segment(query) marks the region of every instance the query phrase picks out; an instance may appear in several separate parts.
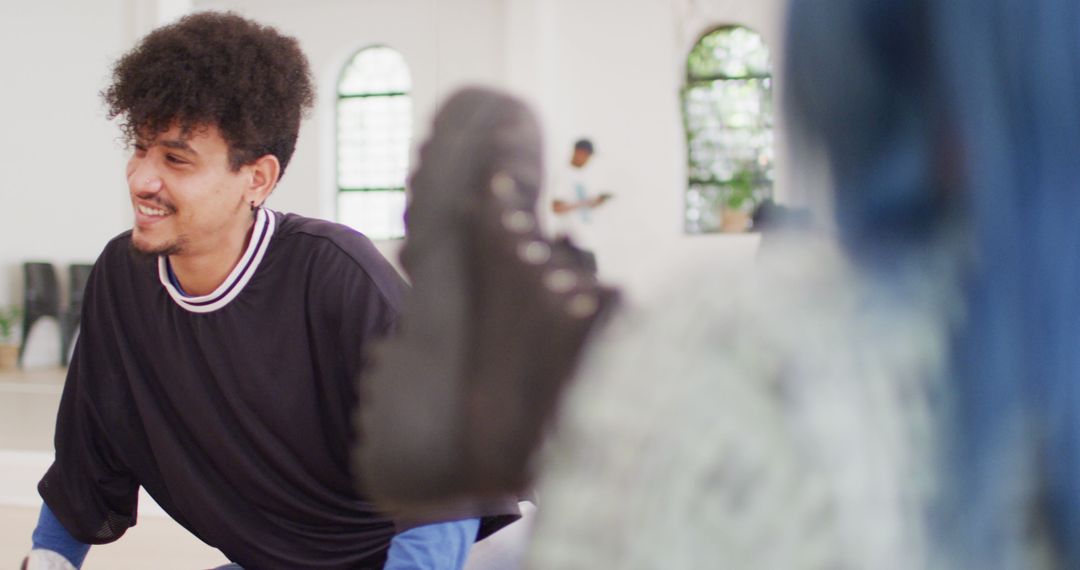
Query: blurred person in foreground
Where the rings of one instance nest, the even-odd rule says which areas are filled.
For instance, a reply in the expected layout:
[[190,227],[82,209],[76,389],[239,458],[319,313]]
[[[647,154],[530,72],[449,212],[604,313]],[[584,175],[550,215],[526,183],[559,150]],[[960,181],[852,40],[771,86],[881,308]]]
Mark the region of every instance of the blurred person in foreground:
[[354,380],[364,366],[371,343],[394,329],[407,286],[366,237],[342,225],[271,211],[263,205],[276,186],[294,151],[302,116],[314,98],[308,63],[295,39],[233,14],[207,12],[187,16],[149,34],[115,64],[111,86],[103,93],[111,117],[119,117],[132,151],[126,173],[135,226],[109,242],[96,262],[86,290],[82,325],[58,411],[55,460],[38,486],[45,502],[26,564],[29,570],[79,568],[91,544],[114,542],[136,523],[138,489],[143,487],[174,520],[236,563],[228,568],[461,568],[474,541],[513,519],[517,506],[494,499],[483,505],[463,500],[409,519],[380,511],[356,489],[348,453],[356,437],[349,420],[357,395]]
[[[541,438],[564,382],[569,379],[584,340],[615,301],[616,293],[598,282],[577,251],[566,241],[545,239],[536,212],[542,181],[541,135],[538,120],[519,99],[484,87],[467,87],[442,102],[409,183],[411,191],[401,263],[413,286],[405,298],[398,328],[376,347],[359,384],[363,395],[356,421],[363,438],[353,467],[379,504],[397,513],[424,517],[449,499],[493,500],[513,493],[530,500],[531,471],[525,468]],[[475,547],[468,566],[507,570],[519,567],[534,507],[524,500],[520,506],[524,519]]]
[[590,355],[568,397],[544,463],[533,560],[535,568],[693,568],[708,565],[736,568],[1080,568],[1080,381],[1080,257],[1080,160],[1080,51],[1080,6],[1070,0],[1038,0],[1020,5],[974,1],[793,0],[788,18],[786,106],[800,143],[824,148],[831,171],[839,246],[792,242],[786,254],[771,252],[748,278],[733,285],[719,267],[704,269],[657,310],[628,311],[616,320]]
[[[778,244],[749,275],[733,282],[725,268],[710,265],[684,278],[662,307],[631,307],[618,313],[590,349],[557,414],[554,436],[539,456],[501,469],[516,474],[539,471],[540,508],[528,563],[535,568],[1076,568],[1080,566],[1080,331],[1079,210],[1080,186],[1080,52],[1076,52],[1080,7],[1070,0],[1037,0],[1023,5],[974,1],[793,0],[788,18],[786,105],[800,144],[824,149],[832,175],[838,240],[794,238],[783,253]],[[482,435],[486,427],[463,406],[452,423]],[[457,469],[484,468],[485,459],[460,454]],[[534,346],[536,363],[559,358],[558,352]],[[498,361],[499,354],[479,347],[474,361]],[[526,273],[529,263],[503,265],[504,274]]]
[[[526,492],[531,479],[524,466],[537,445],[563,383],[569,378],[584,340],[615,301],[616,292],[600,284],[576,250],[564,240],[545,239],[536,215],[543,169],[540,124],[524,103],[512,96],[483,87],[468,87],[453,94],[439,107],[430,136],[421,147],[419,165],[411,177],[406,236],[400,259],[413,285],[405,299],[399,327],[378,346],[361,382],[364,395],[356,421],[365,437],[355,464],[369,488],[396,511],[422,510],[448,496],[491,496]],[[403,419],[422,414],[423,421],[407,423]]]

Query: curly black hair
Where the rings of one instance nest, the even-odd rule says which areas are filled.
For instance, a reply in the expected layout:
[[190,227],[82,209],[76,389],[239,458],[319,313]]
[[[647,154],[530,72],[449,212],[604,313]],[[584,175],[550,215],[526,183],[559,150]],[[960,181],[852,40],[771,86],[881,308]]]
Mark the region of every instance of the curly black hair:
[[308,62],[295,39],[268,27],[231,13],[203,12],[186,16],[170,25],[154,30],[117,61],[113,69],[111,85],[102,92],[110,119],[120,117],[123,133],[129,144],[141,137],[154,136],[178,125],[185,135],[204,126],[216,126],[228,145],[230,165],[233,171],[267,154],[277,157],[283,174],[294,150],[302,117],[313,106],[314,89]]

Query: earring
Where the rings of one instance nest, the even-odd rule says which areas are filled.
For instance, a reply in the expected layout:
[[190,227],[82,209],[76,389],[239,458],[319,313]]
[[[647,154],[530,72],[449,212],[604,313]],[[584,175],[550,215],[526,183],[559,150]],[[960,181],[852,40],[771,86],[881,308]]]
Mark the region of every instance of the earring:
[[250,208],[253,213],[257,208],[253,200],[250,203]]

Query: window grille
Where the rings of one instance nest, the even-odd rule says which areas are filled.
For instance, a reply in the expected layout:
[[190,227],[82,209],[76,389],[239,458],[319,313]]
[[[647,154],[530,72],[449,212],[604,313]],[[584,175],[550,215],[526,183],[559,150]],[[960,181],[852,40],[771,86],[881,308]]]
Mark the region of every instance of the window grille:
[[404,234],[405,186],[409,165],[409,153],[413,127],[412,123],[411,78],[407,64],[399,52],[384,46],[372,46],[358,51],[344,67],[339,79],[337,93],[337,220],[358,230],[374,240],[401,238]]
[[688,56],[686,84],[683,93],[683,110],[688,145],[688,179],[685,200],[685,231],[692,234],[716,232],[720,227],[720,210],[725,207],[749,212],[772,194],[774,167],[772,81],[768,49],[760,35],[743,26],[726,26],[709,31],[695,45]]

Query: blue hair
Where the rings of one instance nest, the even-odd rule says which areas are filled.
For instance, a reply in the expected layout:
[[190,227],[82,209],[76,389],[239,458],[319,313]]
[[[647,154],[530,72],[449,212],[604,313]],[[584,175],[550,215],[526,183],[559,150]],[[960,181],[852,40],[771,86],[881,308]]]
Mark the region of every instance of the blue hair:
[[962,568],[1008,568],[1021,566],[1033,524],[1051,544],[1063,567],[1080,568],[1080,155],[1080,6],[1073,0],[792,0],[788,25],[786,104],[794,127],[807,140],[825,147],[833,177],[836,218],[841,241],[863,273],[884,283],[897,283],[932,266],[932,258],[946,255],[958,274],[964,317],[956,326],[949,348],[952,363],[946,375],[941,499],[931,514],[940,551]]

